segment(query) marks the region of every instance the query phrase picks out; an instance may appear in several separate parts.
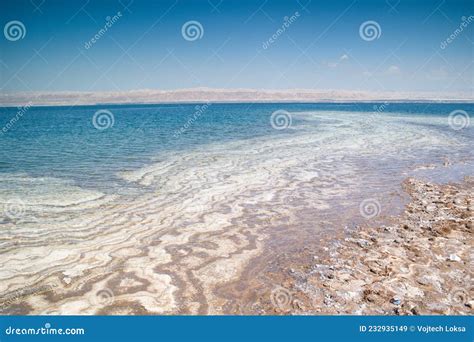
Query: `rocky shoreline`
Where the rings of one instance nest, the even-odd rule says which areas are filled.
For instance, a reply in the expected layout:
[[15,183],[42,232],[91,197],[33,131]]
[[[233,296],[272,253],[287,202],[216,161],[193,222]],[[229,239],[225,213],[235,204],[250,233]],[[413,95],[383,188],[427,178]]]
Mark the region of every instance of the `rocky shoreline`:
[[330,314],[390,315],[427,315],[434,314],[467,315],[473,313],[473,293],[472,276],[474,204],[474,178],[470,177],[458,184],[437,185],[410,178],[403,183],[404,189],[412,197],[402,216],[395,218],[394,224],[361,227],[348,233],[346,237],[336,242],[333,251],[324,256],[308,255],[309,263],[295,264],[286,270],[285,275],[270,292],[261,293],[257,302],[252,305],[252,312],[260,314],[307,315]]

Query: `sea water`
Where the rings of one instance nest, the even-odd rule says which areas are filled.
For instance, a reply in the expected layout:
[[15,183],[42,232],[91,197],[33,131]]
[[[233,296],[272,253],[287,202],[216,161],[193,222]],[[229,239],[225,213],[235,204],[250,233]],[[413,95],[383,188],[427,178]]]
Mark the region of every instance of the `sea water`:
[[[472,104],[403,103],[329,104],[202,104],[189,104],[6,108],[0,110],[0,182],[0,293],[14,292],[26,284],[38,286],[60,280],[64,286],[62,300],[30,302],[31,313],[93,313],[98,311],[92,297],[103,287],[110,288],[117,277],[133,273],[137,279],[153,286],[136,290],[112,288],[112,292],[123,299],[138,301],[147,312],[161,313],[176,312],[183,304],[175,294],[177,290],[196,299],[199,291],[236,278],[243,266],[262,252],[281,223],[298,228],[301,233],[314,235],[330,226],[336,229],[341,215],[355,221],[392,213],[394,191],[399,191],[401,182],[410,175],[435,181],[456,181],[473,174],[473,153]],[[186,302],[189,310],[211,300],[209,292],[194,303]],[[87,294],[77,295],[87,283],[94,284]]]

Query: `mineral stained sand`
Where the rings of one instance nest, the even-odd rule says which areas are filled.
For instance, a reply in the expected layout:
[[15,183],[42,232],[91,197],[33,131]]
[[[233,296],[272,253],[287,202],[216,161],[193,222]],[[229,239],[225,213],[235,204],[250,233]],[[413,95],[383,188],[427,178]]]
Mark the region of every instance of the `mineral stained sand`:
[[247,305],[248,312],[280,314],[310,314],[421,315],[470,315],[473,311],[472,257],[474,213],[474,180],[470,176],[460,183],[440,185],[409,178],[404,183],[404,188],[412,197],[403,214],[382,225],[370,225],[348,232],[345,237],[329,244],[330,248],[318,254],[305,248],[300,251],[298,264],[290,259],[281,258],[277,262],[278,267],[267,274],[267,283],[280,284],[271,288],[257,287],[258,299]]

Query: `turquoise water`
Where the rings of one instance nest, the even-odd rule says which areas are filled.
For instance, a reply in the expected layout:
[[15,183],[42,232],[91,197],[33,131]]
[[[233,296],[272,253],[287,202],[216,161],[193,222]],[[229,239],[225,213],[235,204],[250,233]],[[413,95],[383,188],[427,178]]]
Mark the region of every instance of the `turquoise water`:
[[[121,181],[116,175],[125,170],[132,170],[148,164],[164,153],[172,151],[189,151],[210,144],[268,136],[280,136],[298,134],[293,130],[274,130],[270,124],[271,113],[277,110],[285,110],[291,113],[314,111],[324,113],[343,112],[334,117],[344,116],[344,112],[360,114],[361,118],[376,115],[380,117],[406,119],[406,124],[436,131],[458,139],[472,139],[472,126],[459,131],[450,129],[447,119],[450,112],[461,108],[469,113],[473,112],[474,106],[470,104],[380,104],[212,104],[177,139],[174,135],[198,110],[196,105],[140,105],[57,107],[31,108],[5,133],[0,135],[0,173],[4,175],[20,173],[35,177],[55,177],[76,182],[82,186],[100,187],[103,191],[109,189],[111,185]],[[107,109],[114,114],[114,126],[102,131],[93,126],[92,117],[99,109]],[[0,127],[4,127],[19,110],[15,108],[0,109]],[[292,127],[307,123],[295,113],[292,117]],[[318,122],[313,122],[316,135]],[[382,108],[382,112],[377,112],[376,108]]]
[[[173,154],[184,154],[194,151],[205,151],[206,147],[240,141],[263,141],[267,139],[275,139],[280,142],[307,134],[326,137],[316,143],[318,148],[327,148],[328,152],[340,142],[367,132],[367,149],[361,148],[360,154],[368,153],[367,160],[360,158],[360,163],[368,162],[373,145],[369,135],[377,132],[375,139],[394,133],[390,130],[391,124],[397,124],[400,145],[398,151],[383,154],[384,148],[397,146],[384,146],[390,139],[380,141],[378,158],[371,158],[371,163],[383,173],[395,168],[400,169],[414,163],[429,163],[448,156],[452,159],[460,159],[472,156],[470,149],[460,145],[472,143],[473,133],[472,125],[454,130],[449,124],[449,113],[460,109],[472,114],[474,106],[470,104],[407,104],[372,103],[367,104],[228,104],[126,105],[61,107],[8,108],[0,110],[0,127],[4,128],[0,134],[0,188],[5,190],[0,199],[4,202],[15,196],[27,202],[29,193],[45,193],[49,189],[58,196],[63,187],[74,187],[103,194],[115,194],[147,190],[133,182],[124,181],[123,173],[136,170],[165,160]],[[271,124],[273,112],[284,110],[291,116],[291,127],[284,129],[275,129]],[[107,129],[99,129],[94,126],[94,114],[101,110],[108,110],[113,121],[105,122]],[[441,137],[451,139],[457,146],[448,145],[435,141]],[[427,141],[424,146],[416,140],[416,134]],[[407,139],[413,139],[413,144],[405,147],[402,143]],[[460,125],[466,125],[465,118],[460,116]],[[76,191],[64,189],[67,195]],[[251,143],[246,149],[252,154]],[[349,150],[346,157],[354,157]],[[316,147],[308,143],[308,149]]]
[[473,104],[221,104],[94,106],[73,107],[9,108],[0,110],[0,257],[0,297],[27,286],[39,286],[58,283],[55,299],[32,295],[27,307],[3,308],[5,313],[70,314],[94,314],[103,309],[94,297],[113,294],[116,300],[111,309],[123,314],[138,306],[142,313],[197,313],[209,304],[210,313],[218,313],[219,303],[212,304],[212,290],[221,283],[238,279],[239,272],[255,257],[288,251],[295,246],[319,246],[321,236],[340,234],[344,227],[390,216],[401,202],[401,183],[406,177],[413,176],[439,181],[459,180],[474,171],[472,147],[474,133],[472,121]]
[[[66,203],[73,204],[83,196],[87,200],[105,195],[132,194],[149,191],[136,180],[132,181],[123,176],[167,160],[176,155],[182,156],[182,167],[186,167],[185,157],[188,153],[201,152],[206,156],[205,151],[219,146],[230,153],[241,151],[236,160],[245,161],[245,154],[258,153],[259,143],[283,143],[309,136],[306,152],[317,150],[313,155],[346,159],[362,168],[367,167],[368,174],[375,170],[379,174],[397,180],[399,175],[418,165],[428,164],[449,158],[450,162],[470,159],[472,155],[470,147],[473,140],[473,127],[462,114],[450,124],[449,114],[461,110],[465,113],[473,113],[474,104],[369,103],[365,104],[228,104],[126,105],[61,107],[4,108],[0,112],[0,185],[3,191],[0,201],[6,203],[12,198],[20,198],[22,202],[40,205],[42,193],[49,199],[43,205],[54,205],[64,196],[72,196]],[[464,162],[449,170],[430,167],[424,172],[434,174],[441,180],[448,180],[452,174],[465,175],[471,165]],[[276,130],[272,123],[272,113],[279,111],[291,119],[291,126]],[[105,122],[94,121],[94,114],[106,109]],[[333,166],[340,169],[345,166],[334,161]],[[337,147],[347,145],[346,154]],[[288,160],[294,157],[284,154],[280,158]],[[237,150],[233,144],[241,142]],[[222,172],[233,173],[231,168]]]

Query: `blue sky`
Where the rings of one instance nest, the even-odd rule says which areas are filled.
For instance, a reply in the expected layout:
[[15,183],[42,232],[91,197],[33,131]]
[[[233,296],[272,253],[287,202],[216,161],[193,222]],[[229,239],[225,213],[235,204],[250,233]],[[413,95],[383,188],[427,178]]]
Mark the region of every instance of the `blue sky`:
[[[331,1],[301,0],[297,1],[233,0],[171,0],[153,1],[127,0],[115,1],[3,0],[0,5],[0,23],[3,29],[11,20],[20,21],[27,31],[23,39],[11,41],[0,35],[0,92],[37,91],[113,91],[149,88],[158,89],[174,89],[198,87],[227,88],[287,89],[295,88],[349,90],[396,91],[473,92],[474,18],[447,44],[446,39],[474,13],[474,1],[345,0]],[[182,26],[189,21],[198,21],[203,29],[202,37],[193,41],[183,39]],[[360,34],[361,24],[374,20],[380,28],[380,36],[373,40],[363,40]],[[107,17],[112,17],[120,12],[120,16],[88,50],[84,46],[106,25]],[[281,32],[285,19],[297,14],[296,19]],[[273,34],[276,39],[268,43]]]

